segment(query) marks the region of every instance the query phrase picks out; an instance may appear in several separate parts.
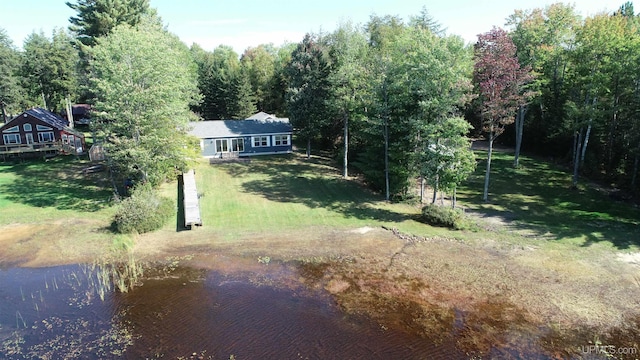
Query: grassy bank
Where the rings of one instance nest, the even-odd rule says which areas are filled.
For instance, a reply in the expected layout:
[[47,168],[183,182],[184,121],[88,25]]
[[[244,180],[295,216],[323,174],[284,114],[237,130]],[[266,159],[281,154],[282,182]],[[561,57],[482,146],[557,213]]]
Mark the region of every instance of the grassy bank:
[[489,202],[483,203],[481,191],[484,181],[484,175],[486,152],[477,152],[478,156],[481,160],[476,171],[459,193],[461,200],[468,208],[489,216],[498,216],[509,222],[512,228],[533,237],[566,244],[571,244],[584,247],[600,243],[622,250],[640,246],[640,209],[629,204],[614,201],[608,197],[608,191],[582,179],[578,189],[571,189],[571,175],[567,170],[555,165],[527,157],[522,158],[518,169],[512,167],[513,158],[512,154],[498,152],[493,154]]

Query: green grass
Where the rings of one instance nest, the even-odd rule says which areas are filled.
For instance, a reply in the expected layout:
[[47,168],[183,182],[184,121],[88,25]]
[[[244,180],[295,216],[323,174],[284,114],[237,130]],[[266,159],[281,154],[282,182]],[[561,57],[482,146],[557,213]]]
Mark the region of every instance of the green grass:
[[336,169],[328,165],[325,160],[318,158],[307,160],[292,155],[288,156],[255,158],[249,163],[232,163],[212,165],[202,164],[196,172],[198,191],[202,194],[201,203],[201,212],[205,226],[221,230],[229,236],[250,232],[261,233],[317,227],[350,228],[383,224],[393,224],[411,221],[413,214],[402,207],[390,207],[383,203],[380,196],[370,192],[354,182],[341,179]]
[[[330,160],[318,156],[308,160],[296,154],[287,156],[258,157],[247,163],[232,163],[209,165],[205,160],[199,163],[196,170],[198,190],[201,195],[201,212],[204,226],[201,231],[214,233],[228,239],[249,239],[256,234],[334,229],[353,229],[366,226],[376,227],[384,226],[397,228],[404,232],[421,236],[440,236],[465,240],[488,239],[520,242],[532,240],[507,231],[455,231],[426,225],[415,220],[420,212],[419,206],[408,204],[393,204],[385,202],[382,196],[368,190],[355,181],[342,179],[339,171]],[[588,185],[572,191],[570,174],[562,169],[527,157],[522,157],[520,169],[511,167],[512,155],[496,152],[493,161],[489,204],[481,201],[484,160],[479,162],[477,171],[458,192],[460,204],[472,210],[490,215],[500,215],[511,220],[517,230],[521,229],[533,234],[558,250],[585,247],[596,244],[613,249],[637,248],[640,244],[640,211],[630,205],[613,201],[605,194]],[[98,221],[108,225],[114,212],[110,199],[112,194],[105,173],[83,175],[81,169],[91,164],[86,160],[60,156],[48,161],[34,160],[17,163],[0,163],[0,226],[13,223],[35,224],[72,219]],[[176,182],[164,184],[161,191],[172,198],[178,198]],[[164,230],[179,229],[177,213]]]
[[482,189],[486,164],[486,152],[478,152],[479,164],[476,172],[459,192],[460,200],[474,210],[491,215],[500,215],[512,220],[518,228],[525,229],[545,238],[586,246],[601,242],[609,242],[618,249],[626,249],[640,245],[640,210],[628,204],[614,201],[609,198],[607,193],[587,184],[587,179],[581,179],[578,189],[571,189],[571,174],[566,170],[554,165],[527,157],[521,158],[521,165],[518,169],[512,167],[513,155],[504,153],[494,153],[492,160],[492,168],[488,203],[482,202]]
[[111,193],[110,189],[105,186],[104,173],[82,175],[82,168],[91,165],[88,160],[81,160],[71,156],[59,156],[47,161],[35,159],[17,163],[5,162],[0,162],[0,220],[0,226],[12,223],[22,223],[26,224],[73,218],[105,219],[111,215],[110,203]]

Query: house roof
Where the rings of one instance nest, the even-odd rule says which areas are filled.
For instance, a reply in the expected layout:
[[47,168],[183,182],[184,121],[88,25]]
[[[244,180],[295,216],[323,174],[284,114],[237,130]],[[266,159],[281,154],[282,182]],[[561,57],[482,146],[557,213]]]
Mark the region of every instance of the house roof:
[[195,122],[190,123],[191,130],[190,134],[200,138],[218,138],[253,135],[264,134],[279,134],[292,132],[292,127],[288,122],[264,120],[245,119],[247,120],[215,120]]
[[54,113],[44,109],[36,107],[28,110],[17,116],[10,121],[1,128],[11,127],[11,123],[17,119],[21,117],[25,117],[29,115],[42,121],[57,129],[76,134],[80,135],[82,134],[68,127],[68,121]]
[[68,125],[68,121],[59,116],[54,113],[44,109],[35,107],[26,111],[21,115],[28,114],[53,126],[60,130],[65,129]]
[[272,121],[289,122],[289,118],[279,118],[275,115],[272,115],[262,111],[260,112],[252,115],[245,120],[254,120],[267,121],[271,120]]

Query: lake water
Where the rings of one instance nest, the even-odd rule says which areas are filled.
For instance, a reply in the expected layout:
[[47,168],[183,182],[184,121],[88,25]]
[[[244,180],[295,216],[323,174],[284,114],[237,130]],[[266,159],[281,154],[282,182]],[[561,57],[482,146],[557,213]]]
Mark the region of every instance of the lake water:
[[438,343],[398,330],[388,329],[364,317],[346,315],[333,302],[330,296],[320,290],[310,290],[306,288],[272,286],[249,276],[231,276],[212,271],[180,266],[169,273],[158,269],[147,271],[140,284],[128,292],[105,291],[101,300],[97,277],[87,266],[76,265],[38,269],[16,268],[0,270],[0,358],[17,359],[63,359],[67,358],[96,359],[124,358],[129,359],[159,358],[267,359],[439,359],[466,358],[452,344]]

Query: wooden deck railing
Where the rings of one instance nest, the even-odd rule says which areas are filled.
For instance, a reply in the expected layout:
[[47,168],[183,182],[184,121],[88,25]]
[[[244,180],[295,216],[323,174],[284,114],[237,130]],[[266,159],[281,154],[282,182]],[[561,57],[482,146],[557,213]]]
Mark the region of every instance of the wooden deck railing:
[[42,152],[52,152],[57,151],[72,154],[77,154],[77,149],[73,146],[69,144],[64,144],[60,141],[55,142],[38,143],[28,144],[20,144],[4,145],[0,145],[0,154],[8,155],[11,154],[35,153]]

